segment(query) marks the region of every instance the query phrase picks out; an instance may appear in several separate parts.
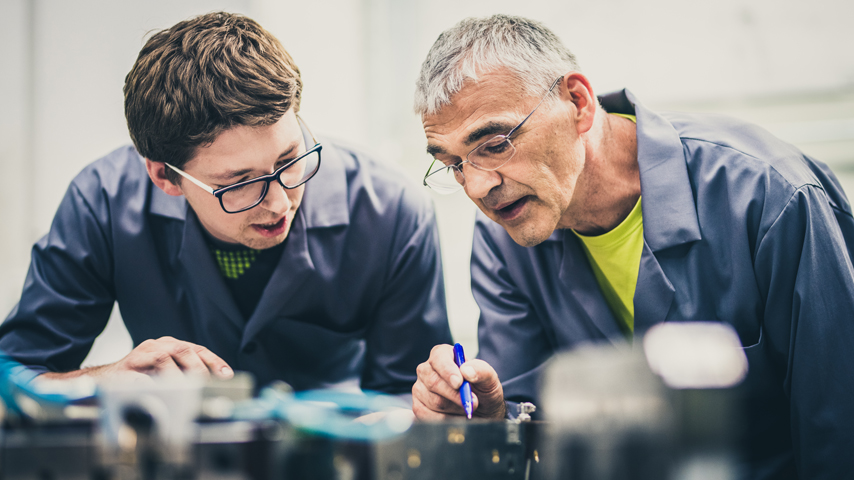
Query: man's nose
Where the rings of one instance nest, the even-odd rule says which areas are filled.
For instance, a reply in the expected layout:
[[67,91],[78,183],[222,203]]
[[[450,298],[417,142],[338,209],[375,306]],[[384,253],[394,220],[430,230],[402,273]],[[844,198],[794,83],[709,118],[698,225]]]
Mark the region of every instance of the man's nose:
[[283,214],[290,208],[291,202],[284,187],[276,181],[269,182],[267,193],[262,203],[262,207],[272,212],[279,214]]
[[494,187],[499,186],[502,182],[501,174],[497,170],[489,171],[482,170],[467,164],[463,164],[465,181],[464,188],[467,195],[472,199],[480,199],[486,196]]

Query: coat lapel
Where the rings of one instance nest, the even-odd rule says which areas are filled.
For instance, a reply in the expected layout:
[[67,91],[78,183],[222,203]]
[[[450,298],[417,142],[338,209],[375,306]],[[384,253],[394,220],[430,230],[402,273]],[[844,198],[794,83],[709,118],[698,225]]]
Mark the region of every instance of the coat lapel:
[[666,119],[643,107],[628,89],[601,97],[601,103],[607,111],[635,114],[637,119],[637,139],[643,214],[644,243],[634,300],[634,314],[635,334],[641,333],[656,323],[665,321],[674,298],[675,290],[658,261],[656,254],[670,248],[702,240],[693,192],[689,178],[683,145],[678,133]]
[[287,243],[278,264],[266,286],[253,314],[248,321],[243,335],[241,348],[247,343],[257,336],[262,329],[280,315],[288,311],[288,305],[314,268],[309,251],[305,216],[301,207],[297,212],[294,222],[288,235]]
[[[586,315],[586,321],[595,326],[605,338],[616,344],[625,342],[625,338],[618,326],[617,321],[603,296],[578,238],[571,231],[563,231],[563,256],[559,276],[568,294],[568,298],[573,299],[578,302],[578,306]],[[570,310],[580,310],[576,308]]]
[[674,290],[673,286],[664,273],[648,244],[644,242],[643,251],[641,256],[639,273],[634,298],[634,331],[636,338],[640,338],[645,331],[655,324],[664,321],[671,306],[674,296]]
[[[221,318],[225,317],[232,329],[242,330],[244,320],[214,261],[202,231],[202,227],[192,209],[187,207],[182,244],[179,251],[178,258],[188,279],[186,283],[194,292],[193,298],[197,298],[207,300],[197,302],[199,319],[206,332],[200,332],[205,337],[212,337],[206,331],[217,331],[222,329]],[[222,339],[223,335],[219,334],[215,336]]]

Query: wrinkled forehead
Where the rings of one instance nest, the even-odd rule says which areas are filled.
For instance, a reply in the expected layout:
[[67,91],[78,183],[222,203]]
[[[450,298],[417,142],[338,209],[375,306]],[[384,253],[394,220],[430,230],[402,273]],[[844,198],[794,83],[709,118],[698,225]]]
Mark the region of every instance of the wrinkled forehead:
[[438,153],[447,153],[452,149],[463,149],[473,147],[492,136],[507,133],[523,119],[530,107],[538,99],[530,99],[525,96],[517,79],[507,76],[490,75],[476,82],[470,81],[457,93],[451,97],[451,101],[434,113],[422,115],[422,123],[428,142],[428,152],[434,155]]

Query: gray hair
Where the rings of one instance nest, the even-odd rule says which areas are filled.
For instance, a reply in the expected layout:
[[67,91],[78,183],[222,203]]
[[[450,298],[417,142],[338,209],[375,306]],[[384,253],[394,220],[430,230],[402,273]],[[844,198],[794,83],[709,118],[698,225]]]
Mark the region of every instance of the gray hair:
[[574,55],[563,45],[558,37],[541,23],[524,18],[499,14],[483,18],[467,18],[441,34],[431,48],[423,64],[416,84],[415,111],[419,114],[434,114],[442,107],[450,103],[451,97],[462,89],[466,81],[478,81],[478,76],[503,68],[509,69],[519,80],[524,92],[532,96],[539,96],[560,76],[570,71],[580,71]]

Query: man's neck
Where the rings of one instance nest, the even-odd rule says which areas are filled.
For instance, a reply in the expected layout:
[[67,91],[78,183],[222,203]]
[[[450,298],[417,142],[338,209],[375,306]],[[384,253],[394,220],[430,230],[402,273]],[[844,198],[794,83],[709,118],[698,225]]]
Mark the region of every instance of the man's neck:
[[578,179],[572,203],[562,218],[562,223],[584,235],[600,235],[611,230],[620,224],[628,215],[636,204],[641,194],[639,170],[637,158],[637,147],[636,124],[629,119],[607,114],[604,110],[599,108],[595,125],[583,138],[585,146],[585,165]]

